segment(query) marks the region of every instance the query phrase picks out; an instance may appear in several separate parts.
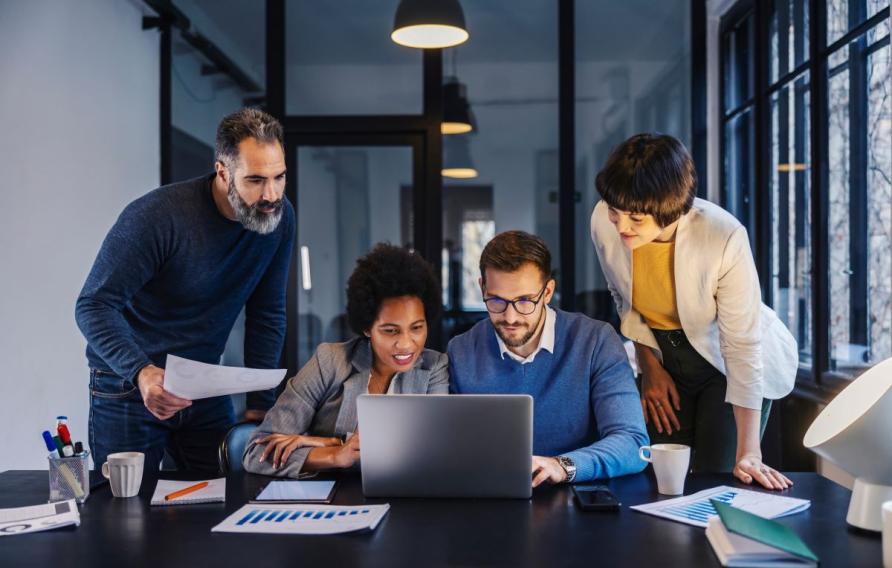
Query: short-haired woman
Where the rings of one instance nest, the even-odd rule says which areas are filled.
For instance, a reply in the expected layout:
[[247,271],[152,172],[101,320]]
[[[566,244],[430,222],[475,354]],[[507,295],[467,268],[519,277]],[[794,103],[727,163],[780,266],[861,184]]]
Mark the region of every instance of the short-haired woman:
[[286,477],[298,477],[302,472],[353,467],[359,459],[359,432],[351,436],[357,429],[356,400],[359,394],[446,394],[448,390],[447,355],[424,348],[430,323],[441,311],[441,292],[433,268],[417,254],[391,245],[380,244],[359,260],[347,286],[347,318],[358,337],[342,343],[323,343],[296,376],[288,380],[283,392],[254,434],[243,458],[243,466],[249,472]]
[[653,443],[679,443],[692,446],[694,471],[730,471],[745,484],[754,480],[770,489],[786,489],[793,482],[762,462],[760,443],[772,401],[791,392],[798,364],[796,341],[770,308],[762,304],[759,280],[745,228],[728,212],[716,205],[696,197],[696,175],[691,157],[681,142],[668,135],[638,134],[616,147],[595,180],[601,198],[590,219],[592,239],[621,320],[621,332],[635,343],[641,377],[641,402]]

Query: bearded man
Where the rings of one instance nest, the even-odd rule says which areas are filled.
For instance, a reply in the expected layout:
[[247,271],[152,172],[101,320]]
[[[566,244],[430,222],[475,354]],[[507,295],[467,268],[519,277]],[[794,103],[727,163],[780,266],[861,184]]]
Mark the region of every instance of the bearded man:
[[[214,174],[161,187],[128,204],[106,236],[76,304],[76,321],[87,341],[86,353],[90,372],[89,441],[97,467],[111,452],[142,451],[147,471],[157,470],[166,450],[179,469],[212,474],[217,473],[217,448],[222,436],[235,421],[233,401],[229,395],[192,401],[176,397],[164,389],[164,366],[167,354],[218,365],[233,324],[244,307],[245,315],[244,364],[252,368],[277,368],[280,362],[286,327],[286,285],[295,231],[295,211],[284,196],[286,170],[282,126],[275,118],[259,110],[246,108],[224,118],[217,129]],[[260,420],[276,400],[273,390],[247,394],[245,419]]]
[[451,392],[463,394],[527,394],[534,398],[533,451],[531,485],[582,482],[640,472],[647,464],[638,458],[639,447],[649,443],[631,366],[619,336],[609,325],[578,313],[570,313],[548,307],[556,286],[552,273],[550,253],[542,238],[520,231],[508,231],[497,235],[485,246],[480,259],[480,288],[489,316],[467,332],[452,339],[448,346]]

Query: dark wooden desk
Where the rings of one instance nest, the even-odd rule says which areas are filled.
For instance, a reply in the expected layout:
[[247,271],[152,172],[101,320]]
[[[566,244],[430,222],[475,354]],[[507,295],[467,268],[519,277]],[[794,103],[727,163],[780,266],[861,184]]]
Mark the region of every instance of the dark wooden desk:
[[[250,475],[232,476],[227,483],[227,504],[150,508],[148,501],[154,489],[154,479],[145,478],[139,498],[113,499],[107,484],[94,491],[81,510],[82,522],[79,528],[0,538],[0,563],[3,567],[32,566],[202,567],[229,566],[422,566],[634,566],[642,568],[654,566],[719,566],[702,529],[652,517],[625,508],[657,499],[654,479],[647,473],[608,482],[625,506],[617,513],[582,513],[573,505],[571,492],[565,487],[535,490],[533,500],[419,500],[413,499],[365,500],[358,475],[341,477],[334,503],[343,504],[390,502],[391,510],[374,533],[315,537],[264,535],[211,534],[210,529],[264,486],[268,478]],[[791,474],[796,486],[786,494],[813,500],[810,510],[781,521],[795,529],[820,557],[825,567],[881,566],[880,536],[849,529],[844,521],[850,492],[814,474]],[[0,474],[0,508],[41,503],[47,498],[47,474],[43,471],[13,471]],[[687,493],[723,484],[734,485],[730,475],[694,475],[688,479]]]

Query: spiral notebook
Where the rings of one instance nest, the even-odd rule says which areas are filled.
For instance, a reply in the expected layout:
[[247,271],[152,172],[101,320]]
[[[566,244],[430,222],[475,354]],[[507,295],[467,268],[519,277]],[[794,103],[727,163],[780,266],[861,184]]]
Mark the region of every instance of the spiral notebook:
[[165,500],[166,496],[182,490],[187,489],[204,482],[200,481],[187,481],[159,480],[151,501],[152,506],[172,506],[205,503],[225,503],[225,478],[216,479],[206,480],[207,486],[201,488],[170,500]]

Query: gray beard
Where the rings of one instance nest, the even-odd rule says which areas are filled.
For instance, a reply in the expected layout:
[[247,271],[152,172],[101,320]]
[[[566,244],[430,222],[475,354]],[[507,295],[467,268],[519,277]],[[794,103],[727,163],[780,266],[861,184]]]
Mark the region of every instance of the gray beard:
[[228,201],[234,210],[237,221],[242,224],[245,229],[264,235],[271,233],[275,231],[282,217],[283,209],[281,208],[273,213],[268,214],[261,211],[256,206],[249,206],[240,196],[237,191],[233,177],[231,175],[227,195]]

